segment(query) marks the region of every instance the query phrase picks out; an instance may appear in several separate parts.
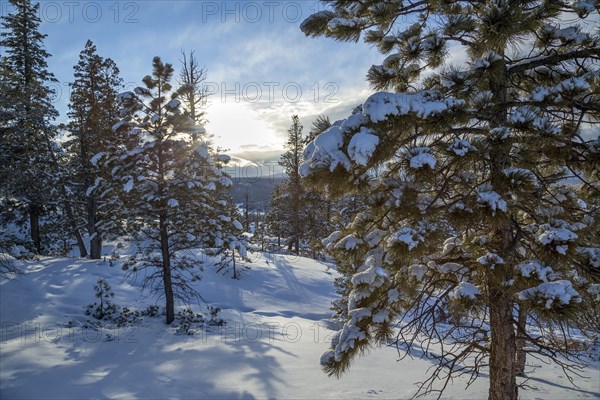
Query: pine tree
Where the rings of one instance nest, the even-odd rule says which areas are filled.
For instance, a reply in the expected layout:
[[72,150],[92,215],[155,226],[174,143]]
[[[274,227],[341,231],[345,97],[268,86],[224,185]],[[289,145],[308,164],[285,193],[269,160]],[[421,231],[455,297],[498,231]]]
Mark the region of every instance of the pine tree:
[[[337,261],[355,269],[344,294],[348,309],[344,325],[332,341],[332,349],[320,359],[328,374],[339,375],[369,346],[396,337],[395,344],[407,354],[415,347],[431,349],[422,354],[438,363],[432,374],[420,384],[418,394],[441,392],[455,375],[469,375],[473,382],[487,365],[490,378],[489,399],[517,399],[517,338],[525,340],[527,352],[545,355],[568,371],[577,367],[577,360],[570,362],[557,355],[574,356],[567,345],[571,327],[584,305],[597,301],[600,236],[598,231],[600,139],[585,134],[586,125],[597,123],[600,100],[599,70],[600,38],[584,31],[582,22],[595,10],[592,1],[562,2],[497,0],[453,2],[367,2],[327,1],[331,7],[308,18],[301,27],[307,36],[323,35],[346,41],[363,39],[386,55],[383,64],[371,67],[367,76],[375,92],[349,118],[335,123],[307,146],[301,172],[307,180],[336,194],[367,192],[369,197],[362,211],[330,243],[344,250]],[[467,62],[450,64],[448,57],[461,48],[467,53]],[[518,324],[517,307],[527,307],[527,324]],[[449,314],[454,324],[441,324],[441,315]],[[534,323],[537,334],[526,328]],[[442,379],[440,390],[433,384]]]
[[287,209],[286,193],[284,187],[285,180],[283,183],[277,185],[272,192],[266,211],[265,223],[267,232],[271,235],[277,237],[277,244],[278,248],[281,248],[281,239],[287,235],[287,227],[289,227],[286,216],[288,214]]
[[118,97],[120,102],[122,119],[112,128],[119,132],[126,132],[139,138],[140,145],[105,162],[112,170],[114,182],[118,184],[127,214],[126,226],[138,250],[124,266],[135,273],[144,267],[155,271],[146,274],[145,287],[154,292],[163,293],[166,303],[166,321],[169,325],[174,319],[174,299],[187,300],[196,294],[188,283],[199,278],[197,266],[201,264],[194,249],[205,247],[215,247],[227,225],[232,223],[226,214],[227,203],[219,198],[216,193],[232,183],[221,170],[220,161],[213,160],[205,143],[191,138],[201,136],[205,129],[196,125],[187,112],[183,111],[178,90],[173,90],[171,82],[174,71],[171,64],[163,63],[158,56],[152,60],[153,73],[143,78],[144,87],[138,87],[132,92],[121,93]]
[[337,206],[343,204],[342,200],[333,201],[325,196],[323,192],[306,186],[298,173],[299,164],[302,160],[305,145],[332,125],[328,117],[320,116],[313,123],[308,136],[304,138],[301,134],[302,128],[296,115],[289,131],[288,150],[282,157],[280,164],[284,166],[289,177],[278,185],[272,194],[267,213],[268,227],[271,233],[279,238],[286,237],[288,241],[288,246],[293,246],[297,242],[305,241],[312,251],[312,257],[316,258],[322,253],[323,247],[321,241],[336,229],[334,222]]
[[216,254],[220,256],[221,260],[218,264],[218,272],[231,270],[233,279],[239,279],[239,267],[237,263],[238,258],[243,260],[247,260],[247,252],[248,242],[246,237],[243,233],[243,226],[239,221],[240,217],[238,209],[229,195],[225,195],[223,201],[226,205],[224,215],[221,216],[221,220],[226,223],[218,233],[218,237],[215,243],[216,249]]
[[68,128],[72,139],[64,145],[71,155],[68,181],[74,198],[81,204],[85,205],[82,219],[90,237],[90,258],[98,260],[101,256],[103,234],[99,228],[108,224],[104,221],[116,210],[111,209],[109,215],[105,206],[101,213],[98,197],[102,181],[109,177],[109,171],[103,171],[100,164],[93,162],[96,155],[116,151],[121,144],[127,146],[125,138],[121,138],[113,132],[112,127],[118,120],[117,92],[122,80],[118,77],[119,71],[112,59],[106,59],[98,55],[96,47],[92,41],[88,40],[78,62],[74,67],[75,79],[71,85],[71,96]]
[[292,125],[288,131],[288,140],[286,144],[287,151],[281,157],[279,164],[283,167],[287,175],[285,185],[288,219],[290,225],[288,246],[289,250],[294,250],[298,255],[300,250],[300,242],[303,238],[304,234],[303,220],[302,219],[303,205],[302,200],[304,193],[299,173],[298,172],[302,159],[302,153],[304,147],[302,133],[303,128],[296,114],[292,118]]
[[4,192],[3,201],[14,200],[28,213],[30,236],[36,251],[42,253],[42,241],[40,233],[40,218],[49,204],[52,184],[56,177],[56,166],[52,159],[53,145],[52,140],[56,133],[55,128],[49,123],[58,115],[51,102],[54,92],[47,84],[57,81],[48,70],[46,60],[51,55],[43,48],[43,41],[46,36],[39,32],[39,4],[32,4],[30,0],[9,0],[15,11],[2,17],[2,28],[0,44],[5,50],[2,71],[3,126],[0,141],[0,152],[3,156],[0,172]]

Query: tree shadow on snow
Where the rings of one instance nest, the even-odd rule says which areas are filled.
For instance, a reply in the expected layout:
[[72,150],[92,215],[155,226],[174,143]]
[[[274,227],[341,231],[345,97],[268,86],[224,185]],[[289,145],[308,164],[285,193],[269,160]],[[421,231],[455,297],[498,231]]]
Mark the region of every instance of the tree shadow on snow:
[[[283,351],[275,343],[264,340],[253,341],[243,337],[223,337],[219,335],[175,336],[170,332],[154,328],[140,332],[121,332],[121,336],[111,342],[100,341],[89,342],[77,336],[71,343],[64,339],[57,343],[32,343],[27,346],[56,346],[52,356],[35,360],[28,357],[20,357],[18,350],[3,353],[3,357],[15,358],[3,367],[2,398],[59,398],[63,399],[96,398],[117,398],[140,399],[169,398],[202,399],[237,399],[278,398],[285,394],[277,392],[276,384],[284,383],[279,374],[282,367],[272,352]],[[13,362],[16,367],[12,372],[6,370]]]

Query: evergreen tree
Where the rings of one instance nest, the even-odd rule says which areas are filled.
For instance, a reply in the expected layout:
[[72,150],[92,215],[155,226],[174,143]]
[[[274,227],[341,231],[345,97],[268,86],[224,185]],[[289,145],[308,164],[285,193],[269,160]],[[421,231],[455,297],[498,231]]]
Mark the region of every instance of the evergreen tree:
[[285,185],[287,207],[287,215],[289,226],[289,239],[288,246],[289,250],[293,249],[298,254],[300,250],[300,241],[303,239],[304,231],[302,216],[303,208],[303,200],[304,193],[299,173],[298,172],[302,159],[302,153],[304,147],[302,133],[303,128],[296,114],[292,118],[292,125],[288,131],[288,140],[286,144],[287,151],[281,157],[279,164],[283,167],[287,177]]
[[267,232],[271,235],[277,237],[277,244],[278,248],[281,248],[281,239],[287,235],[286,229],[289,225],[286,218],[287,212],[287,201],[285,200],[286,194],[284,187],[285,180],[284,182],[276,186],[273,191],[267,207],[265,221]]
[[[101,212],[98,201],[100,183],[108,177],[110,172],[102,170],[100,164],[93,162],[96,155],[118,151],[119,145],[129,146],[125,143],[120,143],[128,139],[117,136],[111,129],[118,120],[117,90],[122,81],[118,76],[119,71],[112,59],[105,59],[97,54],[96,46],[88,39],[78,62],[74,67],[75,79],[71,86],[71,96],[69,116],[71,120],[68,127],[72,139],[64,145],[71,155],[68,180],[72,196],[80,204],[85,204],[82,219],[90,236],[90,258],[95,259],[101,258],[102,240],[103,234],[99,228],[108,225],[103,220],[108,218],[106,206]],[[110,209],[110,214],[114,213],[115,209]]]
[[289,132],[288,150],[282,157],[281,165],[285,167],[289,177],[278,185],[272,194],[267,212],[268,230],[279,239],[283,236],[288,240],[288,246],[304,241],[303,247],[309,246],[312,252],[312,257],[315,258],[322,253],[323,247],[321,241],[340,226],[335,227],[336,215],[345,199],[330,200],[323,194],[327,192],[305,186],[303,181],[298,173],[299,161],[301,162],[305,145],[332,125],[328,117],[320,116],[313,123],[308,136],[303,138],[297,117],[293,117],[293,125]]
[[[305,34],[330,36],[339,40],[365,40],[387,55],[382,65],[371,67],[367,78],[376,92],[346,120],[336,122],[307,146],[301,172],[306,179],[334,194],[367,192],[369,197],[362,211],[329,243],[344,250],[337,260],[355,269],[344,293],[347,311],[344,325],[332,341],[332,349],[320,359],[328,374],[343,374],[355,356],[395,335],[398,348],[409,353],[414,347],[431,349],[422,355],[438,362],[431,375],[420,385],[418,394],[441,392],[457,373],[476,379],[486,365],[490,372],[489,399],[517,399],[517,337],[526,341],[526,351],[549,357],[568,371],[578,365],[558,355],[574,356],[567,344],[573,318],[581,314],[581,304],[597,301],[600,235],[597,229],[600,149],[598,137],[585,136],[585,126],[597,122],[600,99],[599,70],[600,38],[584,31],[581,23],[564,23],[575,18],[585,20],[594,10],[593,1],[562,2],[497,0],[452,2],[371,2],[327,1],[331,7],[308,18],[301,26]],[[466,51],[467,62],[451,66],[446,59],[460,47]],[[527,307],[527,324],[518,324],[517,306]],[[454,325],[440,324],[443,312],[451,314]],[[441,390],[433,385],[442,378]],[[525,328],[534,323],[536,333]]]
[[163,63],[158,56],[152,61],[153,73],[143,78],[144,87],[137,87],[134,92],[126,92],[119,95],[122,119],[112,128],[139,137],[140,145],[105,162],[113,171],[113,180],[119,185],[123,203],[127,213],[127,229],[136,244],[137,250],[124,267],[135,272],[147,267],[154,271],[146,274],[145,287],[164,295],[166,303],[166,321],[168,325],[174,320],[174,302],[176,298],[187,300],[195,294],[187,282],[200,278],[196,269],[200,262],[193,251],[197,248],[218,246],[227,225],[232,223],[226,214],[227,203],[214,194],[223,187],[230,186],[233,182],[222,173],[219,161],[213,160],[206,144],[192,138],[203,134],[205,129],[196,125],[187,112],[183,112],[178,90],[174,90],[170,84],[174,71],[172,65]]
[[51,102],[54,92],[47,84],[57,81],[48,70],[46,60],[51,55],[43,48],[43,41],[46,36],[39,32],[40,19],[38,15],[39,4],[32,4],[30,0],[9,0],[15,11],[2,17],[2,31],[0,35],[0,46],[5,49],[5,57],[2,62],[2,135],[0,139],[0,152],[3,161],[0,166],[0,179],[3,183],[3,202],[10,201],[14,202],[28,213],[30,236],[36,251],[42,253],[42,241],[40,231],[40,218],[48,207],[53,182],[56,178],[56,165],[52,159],[53,145],[52,140],[57,132],[50,122],[58,115]]
[[240,259],[247,260],[247,250],[248,244],[246,236],[243,233],[243,226],[239,221],[240,217],[238,209],[229,196],[222,200],[226,204],[225,213],[221,216],[221,220],[226,223],[218,233],[217,241],[215,243],[216,249],[216,253],[220,256],[221,260],[218,264],[217,272],[231,270],[233,279],[239,279],[239,268],[236,256]]

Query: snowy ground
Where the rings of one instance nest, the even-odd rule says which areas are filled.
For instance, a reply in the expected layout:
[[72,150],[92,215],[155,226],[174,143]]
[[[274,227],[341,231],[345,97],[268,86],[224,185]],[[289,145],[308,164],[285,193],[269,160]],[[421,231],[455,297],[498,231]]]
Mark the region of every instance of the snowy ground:
[[[335,272],[323,264],[308,259],[277,255],[255,255],[251,268],[237,281],[207,270],[197,287],[206,301],[222,308],[221,317],[227,320],[227,326],[191,336],[174,334],[174,328],[165,326],[162,318],[147,318],[138,326],[99,332],[65,325],[69,320],[84,321],[84,307],[94,301],[93,287],[98,277],[106,278],[115,292],[115,303],[141,308],[156,302],[152,299],[139,297],[139,288],[122,279],[123,271],[106,263],[74,259],[48,258],[20,265],[28,272],[17,279],[0,283],[0,398],[51,398],[55,399],[112,398],[140,399],[173,398],[189,399],[204,398],[408,398],[416,391],[413,383],[423,378],[430,363],[419,360],[397,362],[396,350],[388,348],[377,349],[357,361],[349,373],[340,379],[329,378],[319,369],[319,358],[328,347],[329,302],[335,296],[332,283]],[[600,398],[600,372],[598,364],[585,370],[586,378],[577,378],[578,389],[572,388],[557,367],[543,365],[531,374],[529,384],[537,389],[521,391],[521,397],[529,399],[563,399]],[[487,398],[487,380],[485,375],[465,392],[463,380],[457,380],[445,393],[444,398],[476,399]],[[108,331],[114,340],[106,341]]]

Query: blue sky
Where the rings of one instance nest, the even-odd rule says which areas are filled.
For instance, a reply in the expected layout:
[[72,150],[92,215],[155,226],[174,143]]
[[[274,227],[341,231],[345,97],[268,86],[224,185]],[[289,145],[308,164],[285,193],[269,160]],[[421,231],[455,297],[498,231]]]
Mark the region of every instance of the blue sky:
[[[151,58],[157,55],[177,68],[181,50],[195,50],[200,63],[207,68],[209,87],[214,93],[209,100],[207,130],[215,136],[214,144],[230,149],[231,153],[256,161],[277,159],[282,150],[292,114],[299,114],[307,132],[313,119],[320,114],[328,115],[334,120],[345,116],[370,93],[365,77],[368,67],[381,60],[376,50],[362,43],[342,43],[326,38],[307,38],[299,29],[300,23],[312,13],[324,9],[317,1],[229,1],[225,2],[188,0],[166,1],[78,1],[60,0],[56,1],[41,1],[40,14],[42,20],[41,31],[48,35],[44,44],[52,56],[48,65],[60,82],[59,97],[55,103],[61,114],[60,121],[65,121],[68,101],[68,82],[72,81],[73,67],[88,38],[95,43],[101,55],[112,58],[117,64],[128,88],[138,85],[142,77],[150,72]],[[6,0],[1,0],[2,15],[11,9]]]

